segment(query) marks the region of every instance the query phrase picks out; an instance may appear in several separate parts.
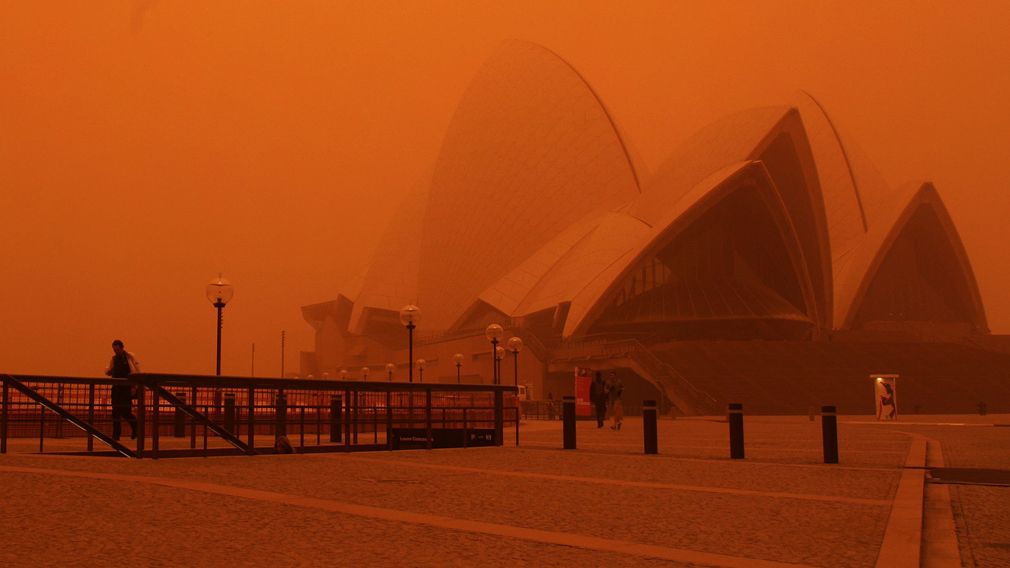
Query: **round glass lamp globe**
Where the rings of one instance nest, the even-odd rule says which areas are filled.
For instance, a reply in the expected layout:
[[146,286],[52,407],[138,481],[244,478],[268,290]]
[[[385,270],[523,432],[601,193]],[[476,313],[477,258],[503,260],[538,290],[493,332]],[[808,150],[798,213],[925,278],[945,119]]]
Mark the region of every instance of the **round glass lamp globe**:
[[395,369],[395,365],[392,363],[387,363],[385,366],[387,373],[392,373]]
[[508,350],[512,352],[517,353],[523,348],[523,342],[521,338],[517,337],[511,337],[507,343]]
[[493,341],[500,340],[503,335],[504,331],[503,327],[497,323],[493,323],[488,326],[485,331],[485,335],[489,341]]
[[499,346],[495,349],[496,357],[498,360],[503,359],[505,352],[506,352],[504,347],[500,346]]
[[461,353],[457,353],[455,354],[454,354],[453,358],[456,364],[459,365],[461,364],[464,358],[463,354]]
[[216,306],[219,304],[223,306],[231,300],[234,294],[234,287],[230,282],[219,274],[217,278],[211,281],[206,287],[206,296],[209,301]]
[[426,360],[422,358],[416,360],[416,364],[419,369],[421,369],[425,368],[426,362]]
[[421,314],[420,308],[415,305],[411,304],[401,308],[399,316],[402,325],[407,326],[411,324],[415,325],[419,322]]

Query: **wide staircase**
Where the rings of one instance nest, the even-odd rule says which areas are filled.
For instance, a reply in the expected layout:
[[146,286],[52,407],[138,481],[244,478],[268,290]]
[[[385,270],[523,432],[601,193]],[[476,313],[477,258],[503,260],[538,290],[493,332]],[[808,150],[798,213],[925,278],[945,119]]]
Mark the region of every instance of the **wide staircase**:
[[826,404],[836,405],[841,414],[871,414],[875,412],[873,385],[869,375],[873,373],[900,374],[896,388],[899,414],[976,413],[983,402],[990,413],[1010,413],[1010,355],[961,344],[930,342],[786,341],[683,341],[650,347],[649,351],[715,402],[708,408],[699,408],[696,413],[721,413],[729,402],[743,402],[746,413],[755,414],[805,414]]

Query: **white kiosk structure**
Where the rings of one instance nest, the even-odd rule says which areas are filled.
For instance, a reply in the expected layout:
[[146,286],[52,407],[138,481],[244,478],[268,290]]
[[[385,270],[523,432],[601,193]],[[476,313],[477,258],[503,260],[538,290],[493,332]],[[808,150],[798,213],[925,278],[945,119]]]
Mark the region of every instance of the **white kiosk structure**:
[[881,421],[893,421],[897,420],[898,415],[896,399],[896,381],[899,375],[895,374],[871,374],[870,376],[873,381],[875,397],[876,418]]

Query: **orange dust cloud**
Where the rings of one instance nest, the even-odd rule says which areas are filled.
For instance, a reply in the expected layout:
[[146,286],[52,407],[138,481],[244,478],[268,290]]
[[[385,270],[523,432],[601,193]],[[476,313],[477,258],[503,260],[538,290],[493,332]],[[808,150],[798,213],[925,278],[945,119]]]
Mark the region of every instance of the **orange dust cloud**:
[[1010,204],[1010,77],[1009,3],[825,2],[510,2],[331,3],[141,2],[14,3],[0,7],[0,312],[0,361],[5,372],[101,375],[114,338],[122,338],[148,370],[213,373],[215,314],[202,289],[219,271],[236,285],[235,298],[225,310],[224,373],[248,375],[255,342],[257,375],[278,374],[280,329],[288,330],[287,370],[298,368],[298,349],[311,349],[312,329],[301,319],[300,306],[332,298],[362,272],[397,203],[435,159],[452,112],[476,70],[504,39],[519,38],[542,44],[571,62],[598,94],[641,162],[643,177],[696,129],[736,110],[786,102],[798,88],[816,94],[844,134],[862,148],[893,186],[924,176],[940,189],[972,259],[993,333],[1010,333],[1010,271],[1003,243]]

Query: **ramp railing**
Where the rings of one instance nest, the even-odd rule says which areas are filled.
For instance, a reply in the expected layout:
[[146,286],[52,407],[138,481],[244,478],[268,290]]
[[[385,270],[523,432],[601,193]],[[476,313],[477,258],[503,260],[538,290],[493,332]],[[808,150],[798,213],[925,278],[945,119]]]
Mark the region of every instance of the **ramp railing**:
[[[94,453],[93,440],[97,439],[119,454],[130,458],[298,452],[353,451],[456,445],[503,444],[504,424],[515,425],[518,444],[518,414],[515,386],[229,377],[144,373],[121,379],[0,375],[3,380],[3,400],[0,418],[0,451],[7,452],[9,443],[16,443],[20,451],[33,450],[30,440],[38,438],[38,452]],[[113,425],[112,385],[132,385],[136,393],[131,410],[136,416],[136,444],[115,441],[109,433]],[[62,429],[67,422],[78,428]]]
[[[40,452],[43,452],[45,432],[45,411],[49,410],[61,419],[77,427],[88,436],[88,449],[92,449],[93,439],[98,439],[125,457],[136,457],[135,453],[93,426],[95,385],[100,382],[96,380],[81,379],[82,382],[75,381],[69,384],[88,384],[91,403],[89,411],[89,420],[85,421],[68,411],[60,400],[65,390],[61,381],[67,379],[33,377],[33,383],[57,384],[58,402],[52,401],[36,389],[30,387],[22,381],[11,375],[0,375],[2,383],[2,402],[0,402],[0,453],[6,453],[12,415],[12,390],[28,401],[35,403],[39,407],[40,427]],[[126,383],[121,379],[111,379],[100,383],[111,385],[117,383]],[[64,434],[63,429],[58,427],[56,435],[62,438]],[[21,406],[25,406],[25,400],[20,400]]]

